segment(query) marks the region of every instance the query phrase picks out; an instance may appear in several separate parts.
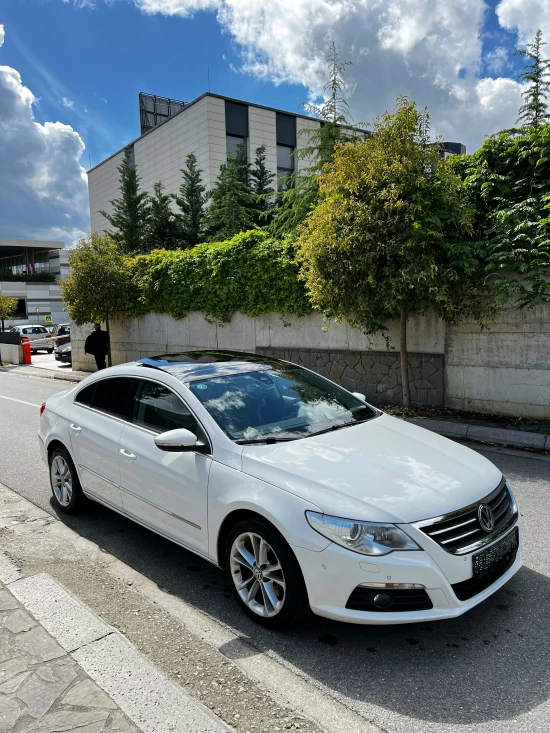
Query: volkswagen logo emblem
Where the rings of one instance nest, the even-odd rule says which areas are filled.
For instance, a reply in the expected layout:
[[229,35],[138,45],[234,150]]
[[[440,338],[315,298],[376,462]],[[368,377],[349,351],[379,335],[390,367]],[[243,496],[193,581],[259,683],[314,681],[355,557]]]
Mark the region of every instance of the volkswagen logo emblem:
[[478,509],[477,515],[479,523],[481,527],[485,532],[490,533],[494,528],[495,522],[493,513],[491,509],[488,505],[481,504]]

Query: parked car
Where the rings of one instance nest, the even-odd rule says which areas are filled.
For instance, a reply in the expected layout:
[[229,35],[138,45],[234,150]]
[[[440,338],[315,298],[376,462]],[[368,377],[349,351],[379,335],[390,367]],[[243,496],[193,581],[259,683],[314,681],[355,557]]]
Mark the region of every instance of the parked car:
[[61,346],[57,347],[54,352],[55,360],[64,363],[72,364],[72,356],[71,343],[66,343]]
[[360,624],[393,624],[455,618],[482,602],[509,580],[521,568],[521,520],[511,488],[499,470],[482,455],[434,433],[388,415],[366,403],[363,395],[349,392],[319,375],[297,365],[263,356],[224,351],[199,351],[144,359],[95,373],[72,389],[49,398],[41,407],[39,439],[43,459],[48,465],[53,498],[60,511],[71,512],[81,507],[83,495],[103,504],[224,568],[238,604],[251,618],[269,627],[283,627],[296,620],[309,607],[320,616]]
[[56,340],[56,344],[59,346],[70,342],[70,324],[66,323],[64,324],[60,324],[56,326],[56,330],[54,332],[54,336]]
[[53,338],[45,326],[28,324],[29,325],[21,325],[12,327],[9,331],[18,333],[23,337],[29,338],[31,345],[31,353],[35,353],[41,349],[47,350],[48,353],[53,353],[55,346],[55,341],[49,340]]

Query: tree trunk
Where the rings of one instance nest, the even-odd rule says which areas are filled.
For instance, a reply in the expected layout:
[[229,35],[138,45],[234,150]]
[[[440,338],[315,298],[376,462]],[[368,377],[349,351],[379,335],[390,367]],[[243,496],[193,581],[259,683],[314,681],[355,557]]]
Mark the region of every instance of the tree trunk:
[[402,386],[403,406],[407,408],[410,406],[410,389],[408,371],[407,337],[407,313],[405,308],[401,308],[400,329],[400,354],[401,364]]
[[108,352],[107,356],[108,360],[108,366],[111,367],[112,365],[111,346],[110,333],[109,318],[109,314],[107,313],[105,317],[106,328],[108,335],[109,333]]

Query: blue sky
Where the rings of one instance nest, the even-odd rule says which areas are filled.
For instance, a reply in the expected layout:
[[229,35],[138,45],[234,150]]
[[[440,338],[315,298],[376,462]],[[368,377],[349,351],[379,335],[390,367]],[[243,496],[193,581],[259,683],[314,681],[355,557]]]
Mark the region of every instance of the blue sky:
[[522,90],[515,79],[520,61],[513,52],[541,27],[550,41],[550,1],[544,0],[345,0],[76,0],[2,0],[0,15],[0,130],[5,132],[0,137],[0,236],[61,238],[69,243],[89,226],[85,171],[139,135],[138,91],[145,91],[188,101],[208,90],[208,69],[211,91],[292,111],[305,99],[317,97],[322,91],[327,46],[334,38],[343,58],[351,60],[349,98],[356,121],[367,121],[392,106],[398,94],[405,93],[431,109],[434,136],[466,143],[470,152],[482,143],[485,135],[514,124]]

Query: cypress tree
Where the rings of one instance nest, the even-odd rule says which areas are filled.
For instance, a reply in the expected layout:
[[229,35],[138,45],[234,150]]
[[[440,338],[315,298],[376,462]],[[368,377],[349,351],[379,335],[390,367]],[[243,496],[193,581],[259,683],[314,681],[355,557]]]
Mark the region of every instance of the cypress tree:
[[246,231],[254,226],[255,201],[254,196],[248,181],[249,177],[249,165],[246,158],[246,150],[243,142],[238,146],[237,155],[230,157],[227,163],[222,165],[216,184],[211,193],[211,203],[207,215],[208,241],[219,241],[229,239],[239,232]]
[[178,217],[180,224],[182,243],[184,247],[189,248],[203,242],[205,237],[205,218],[206,214],[205,205],[207,200],[206,189],[201,180],[202,170],[197,167],[197,159],[194,153],[190,153],[186,160],[186,167],[182,169],[183,181],[179,190],[179,195],[174,198],[180,210]]
[[550,122],[550,115],[548,111],[547,97],[550,90],[550,59],[544,58],[542,52],[542,47],[546,45],[542,38],[542,32],[539,28],[535,36],[535,40],[524,49],[520,49],[517,54],[526,58],[529,62],[523,68],[518,77],[519,81],[531,83],[530,85],[522,94],[524,102],[519,111],[518,123],[522,122],[524,126],[537,128],[542,124]]
[[251,187],[254,196],[255,208],[254,221],[259,227],[267,224],[272,220],[274,209],[274,190],[273,185],[276,175],[269,170],[266,165],[266,161],[265,146],[261,146],[256,149],[256,154],[254,166],[250,171]]
[[109,214],[103,211],[100,212],[109,222],[115,230],[109,234],[124,252],[131,253],[143,251],[146,247],[145,240],[150,209],[149,198],[147,192],[139,192],[139,179],[136,168],[131,162],[131,148],[129,145],[124,151],[123,161],[117,169],[120,175],[119,182],[121,197],[110,202],[114,210],[114,214]]
[[148,251],[155,249],[179,249],[181,244],[181,231],[179,222],[170,205],[173,195],[163,193],[164,186],[161,181],[154,184],[154,195],[150,200],[150,213],[148,221],[147,233],[145,245]]

